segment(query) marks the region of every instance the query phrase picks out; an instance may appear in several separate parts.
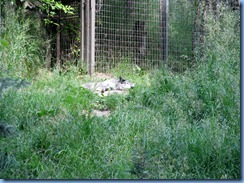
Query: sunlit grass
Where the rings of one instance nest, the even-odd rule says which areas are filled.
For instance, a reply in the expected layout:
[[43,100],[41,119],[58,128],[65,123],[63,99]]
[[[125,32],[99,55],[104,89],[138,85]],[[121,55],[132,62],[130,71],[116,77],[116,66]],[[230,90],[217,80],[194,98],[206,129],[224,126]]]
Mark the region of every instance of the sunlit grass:
[[[225,26],[220,33],[217,40],[209,26],[209,33],[208,40],[211,44],[206,47],[204,58],[199,59],[193,69],[177,74],[165,68],[149,72],[143,71],[125,60],[110,72],[116,77],[122,76],[137,85],[126,96],[114,95],[106,97],[100,97],[81,87],[81,83],[93,80],[86,76],[80,76],[75,70],[65,73],[55,70],[51,72],[40,68],[33,79],[29,79],[30,85],[19,89],[11,88],[2,92],[0,96],[0,177],[6,179],[44,179],[48,178],[71,179],[116,179],[220,179],[240,179],[240,44],[233,26],[234,14],[230,13],[221,20]],[[107,118],[90,115],[93,109],[105,109],[111,110],[111,115]],[[209,25],[217,26],[210,21]],[[224,36],[228,34],[228,39]]]

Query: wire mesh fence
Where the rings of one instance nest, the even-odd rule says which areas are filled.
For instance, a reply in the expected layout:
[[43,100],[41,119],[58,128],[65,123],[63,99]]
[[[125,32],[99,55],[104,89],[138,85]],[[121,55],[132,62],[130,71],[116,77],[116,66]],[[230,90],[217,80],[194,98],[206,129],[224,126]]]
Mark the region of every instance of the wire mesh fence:
[[80,2],[75,1],[75,2],[68,4],[69,5],[74,9],[73,12],[75,14],[70,15],[64,14],[65,13],[60,14],[60,20],[59,24],[60,28],[60,49],[60,60],[61,64],[73,64],[77,65],[78,61],[80,58],[80,13],[79,15],[80,9]]
[[151,0],[136,1],[134,0],[108,0],[106,1],[98,0],[96,8],[96,51],[95,55],[96,61],[96,70],[99,71],[105,72],[117,64],[122,61],[127,61],[136,64],[140,67],[147,68],[153,68],[158,67],[167,60],[166,55],[167,55],[166,44],[167,39],[166,34],[167,29],[166,8],[166,0],[157,0],[159,1]]
[[[196,47],[202,44],[204,31],[204,15],[207,9],[211,9],[215,11],[216,17],[218,17],[218,8],[220,0],[209,1],[175,0],[83,0],[75,1],[69,4],[74,8],[74,13],[71,17],[64,14],[60,14],[59,22],[60,26],[60,30],[57,36],[60,40],[60,44],[57,43],[57,56],[61,63],[83,63],[83,67],[94,68],[90,72],[96,71],[99,72],[108,72],[122,62],[129,62],[145,69],[159,68],[166,65],[175,71],[179,72],[183,71],[194,63]],[[238,2],[238,0],[224,0],[220,2],[231,4]],[[95,59],[93,64],[89,56],[94,54]],[[91,35],[94,30],[94,39],[91,39]],[[95,20],[94,25],[89,21]],[[95,7],[90,3],[94,1]],[[91,14],[94,8],[94,16]]]
[[186,68],[189,67],[192,62],[193,58],[193,47],[192,42],[193,36],[194,22],[195,8],[196,10],[194,3],[188,0],[171,0],[169,6],[169,24],[168,22],[169,30],[169,38],[168,36],[169,44],[169,67],[173,69],[175,71],[182,71]]
[[[102,72],[107,72],[121,62],[128,62],[136,64],[140,67],[147,69],[158,68],[163,64],[167,64],[169,57],[170,65],[179,58],[188,58],[189,53],[185,53],[186,50],[190,52],[190,45],[188,49],[182,47],[186,45],[186,41],[190,44],[189,31],[185,32],[176,28],[182,28],[180,24],[184,21],[188,20],[186,14],[184,19],[179,13],[179,9],[182,13],[186,12],[180,6],[174,7],[169,2],[169,8],[166,0],[143,0],[139,1],[131,0],[96,0],[95,33],[95,71]],[[70,16],[63,14],[60,15],[60,34],[57,36],[60,37],[60,45],[57,43],[57,52],[58,61],[60,59],[61,64],[71,62],[76,63],[80,58],[80,12],[80,2],[77,1],[70,4],[74,9],[74,15]],[[172,9],[177,10],[178,14],[171,13]],[[188,40],[184,37],[188,35]],[[190,28],[186,25],[185,29]]]

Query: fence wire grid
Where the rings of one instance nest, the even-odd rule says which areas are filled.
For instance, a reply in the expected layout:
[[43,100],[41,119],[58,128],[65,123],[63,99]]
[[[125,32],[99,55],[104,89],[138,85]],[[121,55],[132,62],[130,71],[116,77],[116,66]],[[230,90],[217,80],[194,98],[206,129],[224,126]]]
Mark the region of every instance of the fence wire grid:
[[97,1],[96,22],[96,39],[95,50],[96,70],[104,72],[105,71],[116,66],[120,61],[128,61],[138,65],[139,67],[148,68],[157,68],[164,62],[166,62],[166,13],[166,1],[162,1],[160,6],[160,1],[150,0],[139,1],[129,0],[113,0],[101,1]]
[[[128,62],[136,65],[142,68],[147,69],[159,68],[165,64],[173,70],[179,72],[183,71],[193,63],[194,57],[195,42],[198,41],[202,34],[200,28],[202,20],[200,17],[196,24],[196,13],[199,13],[199,18],[204,12],[204,3],[199,11],[193,0],[172,0],[168,1],[164,0],[96,0],[95,11],[95,62],[94,66],[95,72],[108,72],[122,62]],[[74,14],[70,16],[60,14],[60,46],[59,50],[62,63],[73,63],[77,64],[81,59],[81,38],[80,36],[81,24],[88,24],[85,22],[81,23],[81,1],[75,1],[69,4],[74,8]],[[88,0],[83,0],[85,7]],[[226,3],[231,3],[226,1],[222,1]]]

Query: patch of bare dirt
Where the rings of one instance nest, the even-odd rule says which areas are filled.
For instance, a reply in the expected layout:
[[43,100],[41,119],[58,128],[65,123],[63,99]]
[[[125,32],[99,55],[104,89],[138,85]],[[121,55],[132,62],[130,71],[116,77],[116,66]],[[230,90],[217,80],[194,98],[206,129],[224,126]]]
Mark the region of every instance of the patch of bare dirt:
[[[109,116],[111,112],[110,110],[99,110],[95,109],[91,112],[91,116],[105,117],[109,117]],[[82,113],[86,115],[87,117],[88,115],[88,111],[83,110]]]
[[92,77],[99,79],[109,79],[113,77],[113,75],[109,73],[99,73],[97,72],[93,74]]
[[100,111],[102,110],[93,110],[91,114],[94,115],[95,115],[99,117],[108,117],[110,115],[110,111],[108,110]]

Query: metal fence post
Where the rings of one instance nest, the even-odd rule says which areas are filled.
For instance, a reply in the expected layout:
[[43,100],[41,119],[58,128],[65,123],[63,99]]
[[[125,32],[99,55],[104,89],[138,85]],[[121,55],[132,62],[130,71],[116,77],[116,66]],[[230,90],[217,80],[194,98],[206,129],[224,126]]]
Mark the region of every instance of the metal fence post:
[[92,75],[94,73],[95,65],[95,9],[96,11],[95,6],[95,0],[91,0],[90,18],[90,27],[91,25],[90,29],[91,33],[90,31],[90,73],[88,74]]
[[2,4],[1,0],[0,1],[0,27],[2,26],[1,23],[2,21],[1,18],[2,20],[1,15],[1,2]]
[[86,39],[85,44],[85,51],[86,49],[85,57],[87,64],[87,71],[90,76],[90,56],[89,58],[90,52],[90,28],[89,30],[90,26],[90,0],[86,0],[85,15],[85,35]]
[[166,63],[166,67],[168,67],[168,24],[169,10],[169,2],[170,1],[166,0],[166,25],[165,23],[166,27],[166,33],[165,37],[166,41],[166,48],[165,50],[166,54],[165,52]]
[[167,17],[165,16],[166,12],[166,7],[165,0],[160,0],[159,5],[159,50],[160,54],[159,52],[160,63],[163,62],[165,54],[165,45],[166,47],[165,40],[165,23],[167,22],[163,20]]
[[164,62],[164,64],[167,68],[168,62],[168,0],[160,0],[159,4],[159,51],[160,67],[162,66],[162,62]]
[[84,0],[80,0],[80,60],[81,66],[83,69],[84,65],[84,54],[85,56],[84,51]]

